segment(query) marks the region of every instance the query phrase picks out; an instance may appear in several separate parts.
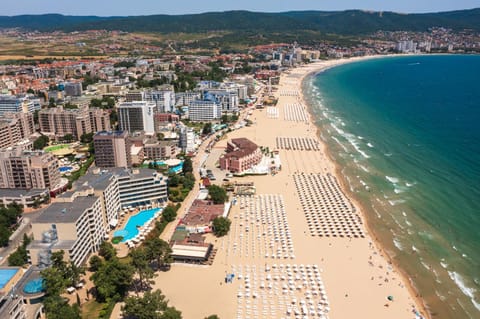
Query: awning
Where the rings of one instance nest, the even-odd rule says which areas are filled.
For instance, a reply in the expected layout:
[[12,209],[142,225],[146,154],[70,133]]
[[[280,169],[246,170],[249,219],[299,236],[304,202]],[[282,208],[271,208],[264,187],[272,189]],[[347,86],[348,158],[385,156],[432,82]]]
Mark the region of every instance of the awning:
[[110,222],[110,226],[112,227],[116,227],[118,224],[118,220],[116,219],[112,219]]

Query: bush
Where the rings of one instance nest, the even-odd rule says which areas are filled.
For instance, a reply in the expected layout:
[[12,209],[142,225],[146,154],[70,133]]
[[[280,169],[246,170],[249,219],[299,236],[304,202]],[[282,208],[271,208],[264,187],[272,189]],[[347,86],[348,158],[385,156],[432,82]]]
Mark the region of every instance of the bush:
[[216,217],[213,221],[213,229],[214,233],[217,237],[221,237],[226,235],[230,229],[231,221],[225,217],[219,216],[220,217]]

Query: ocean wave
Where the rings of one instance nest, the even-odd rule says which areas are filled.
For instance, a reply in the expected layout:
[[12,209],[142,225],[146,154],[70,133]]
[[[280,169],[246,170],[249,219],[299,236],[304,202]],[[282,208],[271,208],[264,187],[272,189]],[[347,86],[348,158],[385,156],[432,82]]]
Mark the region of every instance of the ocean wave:
[[391,206],[397,206],[395,205],[401,204],[406,202],[406,200],[402,199],[399,199],[395,200],[390,200],[388,201]]
[[362,165],[358,165],[362,170],[368,173],[370,172],[368,168]]
[[397,188],[394,188],[394,192],[397,194],[399,194],[405,192],[405,190],[401,188],[397,187],[399,188],[395,187]]
[[371,148],[374,148],[374,145],[369,142],[368,144],[367,142],[367,146]]
[[412,223],[407,219],[405,219],[405,223],[409,226],[411,227],[412,225]]
[[408,187],[412,187],[418,183],[416,182],[410,183],[406,182],[405,185]]
[[399,182],[399,179],[395,177],[385,176],[386,179],[390,182],[395,185],[396,184]]
[[448,271],[448,273],[450,277],[464,294],[469,297],[474,306],[479,310],[480,310],[480,303],[478,303],[475,299],[475,295],[476,289],[467,286],[465,282],[463,277],[461,275],[454,271]]
[[389,157],[390,157],[394,154],[390,153],[384,153],[384,156]]
[[393,242],[395,246],[395,247],[401,251],[405,250],[404,249],[403,246],[400,241],[396,238],[395,239],[394,237]]
[[413,244],[411,247],[413,251],[418,253],[419,252],[418,248],[416,248]]
[[447,269],[448,265],[444,260],[443,257],[440,263],[441,266],[445,269]]

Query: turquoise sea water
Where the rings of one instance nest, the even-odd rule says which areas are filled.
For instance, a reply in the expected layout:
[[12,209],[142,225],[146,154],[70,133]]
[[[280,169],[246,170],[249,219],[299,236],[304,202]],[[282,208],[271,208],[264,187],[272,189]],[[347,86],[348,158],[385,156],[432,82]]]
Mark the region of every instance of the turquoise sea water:
[[312,107],[320,133],[352,193],[362,205],[368,217],[368,224],[394,260],[409,276],[435,318],[480,318],[480,56],[410,56],[404,57],[386,58],[353,63],[330,69],[306,80],[303,87],[308,104]]

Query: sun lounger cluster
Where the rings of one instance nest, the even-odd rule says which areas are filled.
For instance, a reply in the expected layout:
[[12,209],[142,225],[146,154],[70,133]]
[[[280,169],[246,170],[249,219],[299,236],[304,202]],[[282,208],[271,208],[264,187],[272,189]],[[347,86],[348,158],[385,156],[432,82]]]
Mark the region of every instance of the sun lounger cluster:
[[322,270],[316,265],[278,264],[265,264],[265,266],[232,265],[232,271],[239,282],[239,287],[237,291],[237,319],[256,318],[266,319],[275,318],[327,319],[330,308],[324,284],[321,277]]
[[276,137],[276,147],[279,149],[291,150],[312,151],[319,151],[320,147],[318,141],[312,138],[294,137]]
[[286,90],[284,89],[280,91],[280,96],[299,96],[299,91],[297,90]]
[[295,104],[286,104],[284,108],[284,118],[286,121],[303,122],[308,122],[309,118],[309,115],[305,106],[301,104],[297,103],[293,103]]
[[294,175],[295,184],[299,197],[308,225],[311,236],[342,237],[348,237],[353,238],[365,237],[360,216],[356,213],[355,208],[341,190],[335,177],[330,174],[306,174],[303,173]]
[[268,106],[266,110],[267,114],[267,118],[274,119],[278,119],[279,117],[279,110],[278,108],[273,106]]
[[295,258],[292,238],[287,220],[283,197],[280,195],[271,194],[267,195],[247,196],[239,196],[240,213],[234,217],[233,228],[230,232],[229,254],[240,257],[257,258],[282,259],[291,259]]

